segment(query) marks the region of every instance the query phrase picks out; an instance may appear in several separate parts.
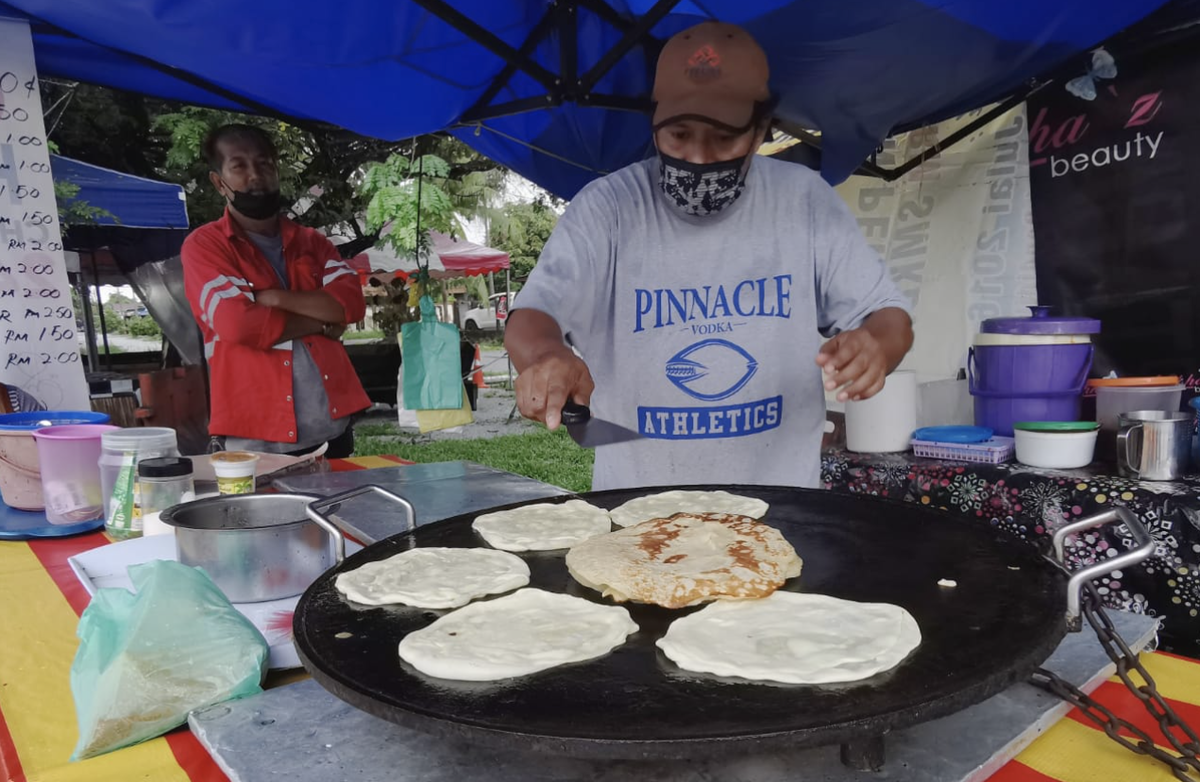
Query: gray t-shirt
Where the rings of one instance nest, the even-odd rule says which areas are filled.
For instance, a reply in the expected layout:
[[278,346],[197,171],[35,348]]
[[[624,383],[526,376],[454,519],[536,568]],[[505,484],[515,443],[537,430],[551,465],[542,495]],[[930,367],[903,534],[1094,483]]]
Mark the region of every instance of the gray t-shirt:
[[[292,363],[293,398],[297,425],[297,439],[295,443],[274,442],[227,436],[224,444],[227,450],[249,450],[266,453],[283,453],[313,448],[342,434],[348,424],[349,418],[333,419],[322,374],[301,339],[294,339],[292,343],[293,356]],[[274,268],[283,288],[289,288],[287,269],[280,236],[266,236],[248,232],[246,233]]]
[[654,158],[625,168],[585,186],[560,219],[528,281],[515,300],[515,308],[532,308],[551,315],[588,365],[597,385],[591,404],[593,415],[642,432],[643,440],[600,447],[596,450],[593,489],[692,484],[773,484],[814,488],[819,482],[819,453],[825,417],[823,378],[815,360],[824,337],[858,327],[869,314],[885,307],[910,308],[879,258],[868,246],[847,206],[815,172],[797,165],[757,156],[752,163],[741,198],[719,213],[705,217],[689,217],[670,204],[658,185],[658,162]]

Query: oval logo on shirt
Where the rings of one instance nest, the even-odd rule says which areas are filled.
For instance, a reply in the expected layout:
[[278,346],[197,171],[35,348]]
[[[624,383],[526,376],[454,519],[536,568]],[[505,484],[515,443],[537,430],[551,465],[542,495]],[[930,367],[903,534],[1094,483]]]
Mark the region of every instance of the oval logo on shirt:
[[755,358],[740,346],[723,339],[710,338],[693,344],[678,352],[666,362],[665,372],[668,379],[683,392],[694,398],[707,401],[721,400],[731,396],[744,387],[757,370],[758,364]]

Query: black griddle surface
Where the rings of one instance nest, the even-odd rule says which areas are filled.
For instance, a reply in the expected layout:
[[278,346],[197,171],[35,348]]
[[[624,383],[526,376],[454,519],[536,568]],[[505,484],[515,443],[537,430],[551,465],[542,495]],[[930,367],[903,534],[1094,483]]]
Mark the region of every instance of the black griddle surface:
[[[418,546],[486,547],[470,526],[477,513],[448,519],[375,543],[319,578],[300,599],[294,618],[295,644],[305,668],[330,692],[362,710],[417,730],[510,748],[554,751],[582,757],[685,758],[756,749],[810,746],[870,737],[960,710],[1022,680],[1053,651],[1065,633],[1065,576],[1031,546],[978,521],[956,518],[909,504],[817,491],[751,486],[718,487],[767,500],[771,507],[764,521],[782,531],[804,561],[803,573],[784,589],[904,606],[916,619],[924,636],[920,647],[897,668],[858,683],[814,686],[759,683],[687,672],[678,668],[654,646],[672,620],[691,611],[625,603],[640,630],[614,652],[594,660],[494,683],[455,682],[427,677],[401,661],[396,648],[404,634],[424,627],[446,612],[400,606],[368,607],[349,603],[333,587],[337,574]],[[568,576],[563,551],[520,554],[532,571],[531,586],[612,604]],[[581,495],[595,504],[610,509],[630,499],[664,489],[643,489]],[[939,578],[957,581],[955,588],[939,587]]]

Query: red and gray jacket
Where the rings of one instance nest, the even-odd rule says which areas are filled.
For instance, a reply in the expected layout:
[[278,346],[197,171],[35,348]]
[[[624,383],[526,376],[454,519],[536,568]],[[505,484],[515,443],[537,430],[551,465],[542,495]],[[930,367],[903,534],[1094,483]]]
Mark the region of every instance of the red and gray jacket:
[[[202,332],[209,369],[211,397],[210,433],[277,442],[295,442],[297,430],[293,395],[292,341],[280,342],[288,315],[282,310],[255,304],[255,291],[280,287],[274,269],[227,211],[222,218],[197,228],[185,241],[182,251],[186,295]],[[291,291],[323,290],[339,301],[345,310],[347,323],[361,320],[366,309],[358,274],[342,261],[334,246],[322,234],[281,217],[281,238]],[[371,406],[341,342],[318,334],[301,338],[321,372],[333,419],[342,418]]]

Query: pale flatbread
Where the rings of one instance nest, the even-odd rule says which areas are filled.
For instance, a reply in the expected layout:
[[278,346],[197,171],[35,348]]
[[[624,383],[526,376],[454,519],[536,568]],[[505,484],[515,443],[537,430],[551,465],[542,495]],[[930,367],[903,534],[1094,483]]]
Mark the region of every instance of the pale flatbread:
[[777,592],[761,600],[717,603],[673,622],[664,637],[655,642],[668,658],[685,670],[751,679],[800,684],[818,684],[861,680],[895,667],[921,643],[921,632],[915,620],[905,609],[891,604],[851,602],[823,595]]
[[339,574],[334,582],[337,590],[353,601],[369,605],[381,605],[399,603],[422,608],[456,608],[482,596],[500,593],[526,586],[530,579],[530,570],[524,561],[513,554],[482,548],[455,548],[430,547],[409,550],[383,560],[368,563],[354,570]]
[[680,608],[718,599],[744,599],[765,597],[800,572],[802,563],[791,544],[776,529],[746,516],[712,513],[702,514],[678,513],[668,518],[656,519],[587,540],[570,549],[565,557],[569,573],[580,583],[620,602],[631,601],[655,604],[669,608]]
[[591,537],[610,532],[612,527],[609,511],[580,500],[571,500],[564,503],[540,503],[509,510],[485,514],[477,517],[472,526],[492,547],[507,551],[542,551],[568,548]]
[[754,519],[763,519],[770,505],[761,499],[737,495],[723,491],[671,490],[630,500],[609,512],[613,521],[619,527],[628,527],[653,519],[666,518],[677,513],[720,513],[747,516]]
[[528,588],[497,599],[478,602],[443,616],[427,627],[409,634],[399,644],[399,656],[422,673],[438,678],[472,681],[490,681],[525,675],[570,663],[584,661],[606,654],[622,644],[638,627],[625,608],[600,605],[577,597]]

